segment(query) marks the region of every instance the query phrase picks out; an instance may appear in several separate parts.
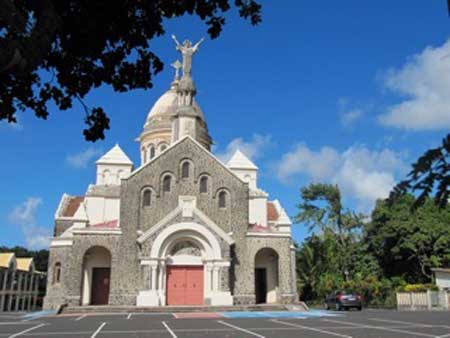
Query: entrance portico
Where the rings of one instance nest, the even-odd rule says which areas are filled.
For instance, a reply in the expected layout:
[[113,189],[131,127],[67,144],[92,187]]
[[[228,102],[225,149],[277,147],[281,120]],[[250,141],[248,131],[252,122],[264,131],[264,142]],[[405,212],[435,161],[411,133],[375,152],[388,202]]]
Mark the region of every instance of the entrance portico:
[[[224,269],[229,269],[230,263],[228,259],[224,259],[219,242],[215,235],[207,226],[192,222],[185,222],[171,225],[167,227],[157,235],[151,247],[150,257],[141,257],[141,264],[145,273],[149,274],[147,289],[140,291],[137,297],[137,306],[188,305],[232,305],[234,301],[229,290],[222,290],[220,279]],[[230,241],[229,235],[225,240]],[[169,279],[167,273],[171,274]]]

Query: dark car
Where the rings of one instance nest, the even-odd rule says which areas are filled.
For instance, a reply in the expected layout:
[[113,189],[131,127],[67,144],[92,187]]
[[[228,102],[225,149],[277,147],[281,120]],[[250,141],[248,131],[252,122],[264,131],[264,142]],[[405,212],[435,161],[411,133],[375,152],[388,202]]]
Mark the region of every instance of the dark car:
[[362,297],[356,293],[349,290],[339,290],[335,291],[328,296],[325,301],[325,306],[327,310],[334,309],[338,311],[345,309],[355,308],[361,312],[362,306]]

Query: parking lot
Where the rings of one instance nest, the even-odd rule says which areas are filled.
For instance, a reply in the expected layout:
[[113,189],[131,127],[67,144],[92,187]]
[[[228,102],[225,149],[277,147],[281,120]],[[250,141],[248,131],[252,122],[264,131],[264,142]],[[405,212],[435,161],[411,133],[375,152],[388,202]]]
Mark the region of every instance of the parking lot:
[[296,337],[319,338],[339,337],[346,338],[354,337],[407,338],[441,338],[450,337],[450,312],[402,312],[382,310],[366,310],[361,312],[345,312],[339,313],[320,311],[313,311],[309,313],[244,313],[194,313],[186,314],[164,313],[129,313],[107,314],[51,315],[38,318],[26,317],[22,314],[0,314],[0,337],[94,337],[202,338],[292,338]]

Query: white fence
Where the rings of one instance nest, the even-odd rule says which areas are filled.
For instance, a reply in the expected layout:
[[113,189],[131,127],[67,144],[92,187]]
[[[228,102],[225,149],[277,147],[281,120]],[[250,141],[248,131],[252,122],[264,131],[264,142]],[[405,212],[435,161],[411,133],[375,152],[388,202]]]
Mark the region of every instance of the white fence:
[[405,292],[397,293],[396,297],[397,299],[397,308],[400,310],[431,310],[435,309],[448,310],[450,301],[450,294],[445,291],[428,291],[426,292]]

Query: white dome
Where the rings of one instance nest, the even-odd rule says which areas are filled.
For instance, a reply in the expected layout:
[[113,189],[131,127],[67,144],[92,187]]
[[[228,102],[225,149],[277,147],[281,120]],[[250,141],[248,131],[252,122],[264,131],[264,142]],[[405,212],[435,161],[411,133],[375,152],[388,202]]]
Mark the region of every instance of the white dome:
[[147,116],[147,121],[150,117],[154,117],[160,115],[171,115],[174,113],[177,106],[177,94],[175,89],[171,88],[171,89],[165,92],[155,103],[149,112]]
[[[170,118],[171,115],[175,114],[177,107],[177,97],[176,86],[172,85],[171,89],[167,90],[155,103],[148,113],[146,121],[146,125],[152,122],[149,120],[156,118],[157,121],[161,119],[157,117],[166,117]],[[201,119],[205,119],[202,111],[195,100],[193,105],[198,114]]]

